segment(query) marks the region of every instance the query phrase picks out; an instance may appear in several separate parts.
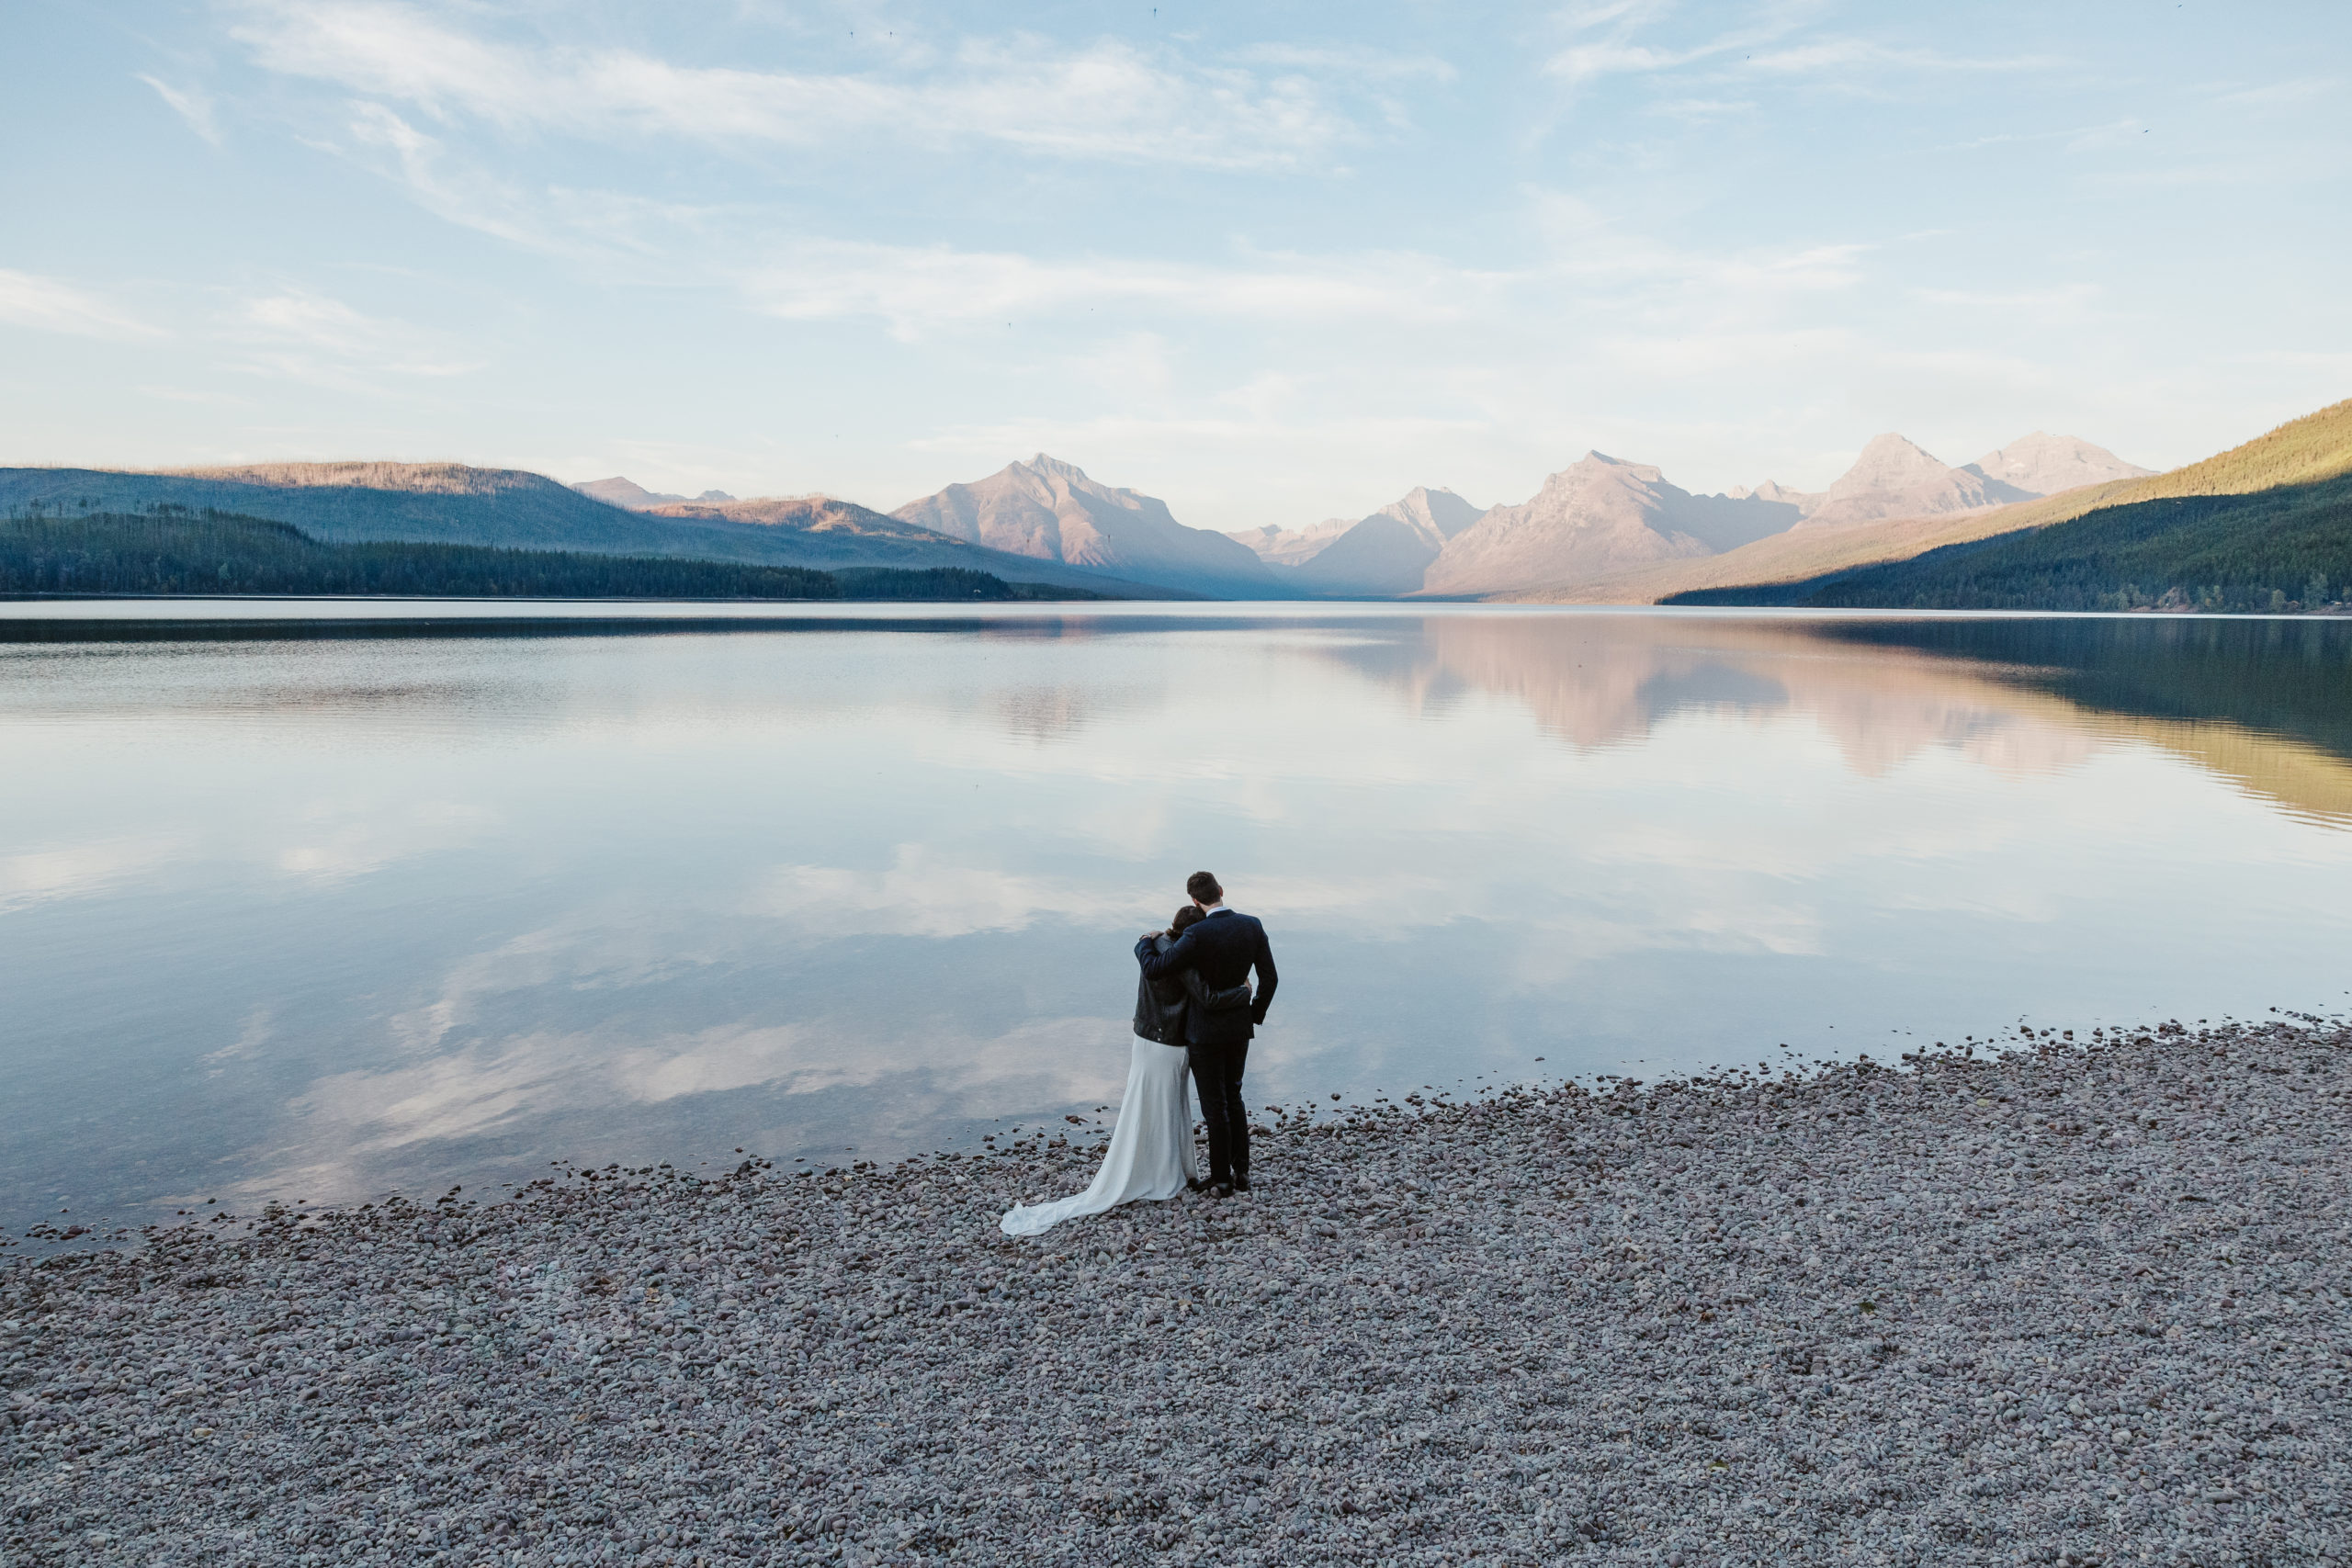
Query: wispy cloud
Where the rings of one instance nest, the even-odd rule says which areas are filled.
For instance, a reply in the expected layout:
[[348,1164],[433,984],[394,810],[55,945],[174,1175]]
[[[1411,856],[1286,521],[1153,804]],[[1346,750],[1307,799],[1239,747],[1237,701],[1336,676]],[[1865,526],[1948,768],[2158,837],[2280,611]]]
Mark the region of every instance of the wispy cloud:
[[1670,0],[1596,0],[1596,3],[1570,6],[1562,14],[1559,20],[1567,31],[1584,31],[1604,27],[1624,28],[1670,9]]
[[141,384],[135,389],[141,395],[166,401],[213,408],[249,408],[254,406],[253,399],[210,388],[193,389],[157,384]]
[[1697,122],[1705,122],[1754,112],[1758,106],[1753,100],[1737,99],[1684,98],[1663,101],[1649,106],[1649,112]]
[[390,157],[392,174],[424,209],[446,220],[534,249],[576,250],[583,247],[567,239],[537,210],[542,204],[512,185],[463,162],[447,158],[442,142],[381,105],[365,103],[356,106],[349,133],[360,148]]
[[1703,45],[1691,50],[1676,51],[1617,42],[1577,44],[1555,55],[1545,65],[1546,73],[1576,85],[1611,74],[1645,73],[1673,69],[1720,52],[1725,44]]
[[1457,69],[1448,61],[1434,55],[1395,54],[1371,49],[1316,47],[1267,43],[1238,50],[1230,58],[1241,63],[1346,75],[1374,82],[1422,79],[1451,83],[1458,78]]
[[2345,85],[2340,77],[2304,77],[2248,87],[2233,88],[2216,93],[2211,102],[2236,107],[2260,107],[2297,104],[2318,98],[2333,97],[2344,92]]
[[62,280],[17,271],[0,269],[0,321],[35,329],[100,339],[140,340],[169,336],[165,330],[144,321],[95,294]]
[[305,288],[291,287],[246,301],[237,313],[230,331],[247,344],[248,368],[325,386],[379,388],[380,376],[439,378],[464,374],[480,367],[480,360],[460,355],[436,335],[398,321],[372,317],[338,299]]
[[[862,239],[778,230],[753,209],[668,206],[628,193],[526,186],[503,173],[460,121],[614,135],[624,129],[749,141],[832,135],[887,113],[939,134],[980,135],[1052,149],[1066,115],[1084,121],[1069,148],[1114,156],[1131,131],[1154,144],[1145,155],[1193,161],[1300,154],[1351,132],[1327,121],[1308,83],[1205,72],[1117,45],[1056,54],[1032,39],[949,50],[935,78],[920,84],[863,76],[792,77],[681,66],[639,54],[498,43],[417,6],[380,1],[328,8],[302,0],[267,0],[243,28],[264,63],[373,95],[351,107],[350,141],[441,217],[543,252],[592,261],[602,269],[730,290],[754,311],[787,321],[870,321],[903,342],[1039,321],[1121,317],[1126,332],[1154,330],[1155,319],[1374,324],[1389,329],[1487,321],[1531,307],[1530,286],[1584,288],[1599,280],[1634,288],[1664,276],[1750,299],[1843,288],[1856,280],[1859,246],[1837,245],[1702,256],[1649,243],[1582,213],[1577,235],[1539,265],[1487,269],[1406,251],[1311,255],[1239,251],[1222,259]],[[1442,60],[1270,44],[1229,55],[1252,66],[1443,80],[1453,70]],[[1213,130],[1198,129],[1201,90],[1242,94]],[[1774,30],[1765,27],[1718,36],[1691,55],[1750,47]],[[1683,101],[1691,116],[1741,112],[1740,103]],[[1603,25],[1631,25],[1641,13],[1626,7]]]
[[1340,257],[1279,253],[1243,254],[1227,262],[1194,262],[865,242],[798,234],[780,238],[754,211],[662,203],[620,192],[520,186],[480,165],[469,153],[382,105],[360,104],[350,124],[351,139],[423,206],[445,219],[535,250],[596,264],[602,270],[729,289],[756,312],[792,321],[874,321],[905,342],[944,331],[1083,314],[1091,308],[1114,306],[1181,316],[1237,320],[1436,321],[1457,319],[1511,281],[1506,273],[1463,267],[1410,253],[1360,252]]
[[2003,291],[1988,291],[1934,288],[1913,289],[1914,297],[1928,303],[1958,307],[2000,309],[2076,309],[2098,298],[2101,290],[2094,284],[2074,284],[2047,288]]
[[1791,29],[1780,24],[1731,31],[1687,47],[1663,47],[1634,41],[1623,32],[1613,39],[1573,44],[1546,62],[1545,72],[1576,86],[1609,75],[1663,73],[1699,64],[1720,65],[1727,72],[1788,77],[1873,72],[1945,73],[1961,72],[2010,72],[2044,69],[2059,62],[2051,57],[2030,55],[1986,57],[1959,55],[1931,49],[1896,46],[1849,36],[1831,36],[1765,49]]
[[1710,299],[1726,302],[1845,289],[1860,281],[1860,260],[1872,247],[1854,242],[1714,251],[1670,244],[1621,224],[1613,216],[1566,192],[1534,192],[1531,205],[1551,252],[1551,274],[1590,280],[1618,280],[1645,291],[1662,286],[1704,285]]
[[215,118],[213,104],[209,96],[197,90],[176,88],[152,75],[141,73],[138,78],[152,88],[204,141],[217,146],[223,141]]
[[2137,118],[2123,119],[2044,130],[1993,133],[1951,143],[1939,150],[1969,151],[2007,144],[2062,141],[2069,143],[2069,151],[2095,145],[2112,145],[2126,135],[2143,129]]
[[1499,275],[1478,275],[1421,257],[1369,255],[1346,258],[1262,257],[1227,266],[1102,258],[1040,259],[1026,254],[837,242],[797,246],[786,260],[743,275],[741,287],[762,310],[791,320],[877,318],[904,338],[943,327],[1016,319],[1037,312],[1069,313],[1098,301],[1162,309],[1180,314],[1267,320],[1440,320],[1462,314],[1481,277],[1498,282]]
[[2051,325],[2077,323],[2092,318],[2104,293],[2098,284],[2075,283],[2036,288],[1997,289],[1913,288],[1910,295],[1927,304],[1975,313],[1973,321],[2001,320]]
[[1295,407],[1277,378],[1255,377],[1216,396],[1210,406],[1161,415],[1139,412],[1059,419],[1045,416],[948,425],[906,443],[909,451],[950,457],[978,465],[1000,462],[1006,452],[1084,452],[1122,471],[1141,464],[1200,460],[1210,455],[1240,453],[1269,461],[1324,463],[1339,467],[1360,459],[1367,450],[1430,448],[1475,442],[1491,428],[1485,418],[1317,412]]
[[[673,254],[684,246],[702,256],[724,238],[711,230],[719,214],[710,209],[616,191],[524,184],[507,177],[382,105],[363,102],[353,106],[348,132],[354,148],[426,210],[446,220],[537,252],[596,264],[608,274],[636,269],[640,280],[671,286],[697,274]],[[323,150],[344,156],[352,149],[330,146]]]
[[1295,71],[1265,78],[1244,68],[1199,66],[1171,52],[1108,40],[1069,49],[1028,37],[968,43],[921,75],[802,73],[683,64],[634,50],[509,42],[485,38],[421,6],[390,3],[326,4],[320,0],[261,0],[232,30],[263,68],[405,104],[435,119],[470,118],[511,130],[537,129],[605,140],[663,135],[714,143],[808,146],[878,138],[941,145],[986,141],[1054,156],[1235,168],[1296,166],[1319,161],[1359,133],[1312,79]]
[[1840,36],[1755,54],[1741,61],[1741,69],[1771,74],[1811,74],[1862,69],[1939,73],[2013,72],[2048,69],[2061,62],[2052,57],[2037,55],[1963,56],[1930,49],[1895,47],[1863,39]]
[[1611,0],[1574,9],[1562,19],[1568,33],[1602,35],[1562,50],[1545,62],[1544,72],[1575,86],[1609,75],[1659,73],[1753,49],[1787,36],[1798,26],[1796,17],[1769,11],[1750,26],[1728,29],[1701,41],[1676,47],[1636,41],[1645,27],[1672,9],[1662,0]]

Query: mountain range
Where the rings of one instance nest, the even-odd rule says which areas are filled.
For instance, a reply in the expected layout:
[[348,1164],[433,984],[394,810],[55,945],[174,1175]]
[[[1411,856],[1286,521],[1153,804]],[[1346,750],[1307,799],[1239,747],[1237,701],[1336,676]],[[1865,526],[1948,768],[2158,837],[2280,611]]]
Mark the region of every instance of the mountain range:
[[1437,595],[1476,596],[1538,584],[1594,577],[1663,559],[1718,553],[1796,524],[1795,509],[1782,502],[1693,495],[1666,481],[1659,469],[1595,452],[1547,478],[1538,494],[1522,503],[1493,507],[1449,542],[1429,567],[1419,591]]
[[1112,573],[1133,580],[1236,598],[1280,597],[1283,589],[1257,554],[1224,535],[1181,525],[1162,501],[1091,479],[1077,466],[1040,454],[977,481],[956,484],[897,509],[890,514],[899,521],[1007,554]]
[[1484,512],[1449,490],[1421,488],[1361,519],[1331,519],[1297,531],[1265,530],[1227,536],[1251,547],[1271,567],[1294,569],[1295,587],[1311,595],[1342,597],[1391,597],[1418,591],[1429,568],[1451,540],[1476,524]]
[[1059,560],[976,545],[838,498],[818,495],[789,498],[673,502],[648,508],[641,515],[684,527],[714,526],[759,530],[799,566],[830,570],[861,567],[926,569],[951,566],[987,570],[1008,581],[1071,587],[1133,597],[1191,596],[1186,590],[1068,566]]
[[649,491],[624,477],[618,475],[601,479],[576,483],[571,488],[594,498],[628,510],[647,511],[663,504],[689,502],[725,502],[738,499],[724,491],[708,489],[692,499],[683,494]]
[[2079,438],[2034,432],[1965,466],[1950,467],[1897,434],[1879,434],[1826,491],[1800,492],[1771,480],[1714,495],[1682,490],[1655,467],[1593,451],[1552,475],[1528,500],[1480,508],[1449,489],[1424,486],[1363,517],[1226,534],[1182,524],[1160,499],[1096,480],[1076,465],[1040,453],[981,479],[954,483],[887,513],[829,495],[742,500],[711,490],[694,499],[650,491],[619,474],[567,487],[537,473],[444,464],[330,463],[144,471],[0,468],[0,514],[43,509],[130,513],[174,507],[291,523],[320,540],[436,543],[708,559],[831,570],[860,567],[969,569],[1010,581],[1139,597],[1654,599],[1693,590],[1803,579],[1983,536],[1978,523],[2042,496],[2138,479],[2149,472]]
[[984,572],[1015,585],[1038,584],[1136,598],[1193,597],[1187,591],[988,549],[891,519],[852,502],[820,497],[777,502],[669,503],[640,512],[608,504],[540,474],[450,464],[315,463],[148,471],[38,468],[0,468],[0,516],[38,511],[131,513],[175,508],[195,514],[209,511],[294,525],[313,539],[333,543],[420,543],[711,560],[833,570],[850,568],[957,569]]
[[1900,434],[1891,433],[1873,437],[1850,468],[1825,492],[1798,492],[1771,481],[1729,491],[1731,498],[1780,502],[1796,506],[1799,521],[1830,524],[1972,512],[2149,472],[2081,439],[2035,431],[1962,467],[1951,468]]
[[1770,480],[1722,494],[1698,495],[1674,485],[1656,468],[1594,452],[1551,476],[1529,501],[1477,510],[1449,491],[1420,490],[1349,525],[1334,520],[1296,531],[1264,529],[1232,536],[1302,593],[1317,596],[1545,596],[1618,581],[1673,562],[1717,558],[1778,536],[1886,519],[1973,516],[2056,491],[2149,473],[2086,441],[2035,432],[1964,467],[1949,467],[1898,434],[1881,434],[1868,443],[1852,467],[1823,492],[1796,491]]
[[2004,508],[1905,542],[1907,547],[1805,573],[1754,558],[1715,563],[1736,574],[1721,584],[1657,596],[1666,603],[1860,608],[2118,610],[2168,609],[2244,612],[2317,611],[2352,596],[2352,400],[2289,423],[2236,447],[2165,473],[2113,479]]

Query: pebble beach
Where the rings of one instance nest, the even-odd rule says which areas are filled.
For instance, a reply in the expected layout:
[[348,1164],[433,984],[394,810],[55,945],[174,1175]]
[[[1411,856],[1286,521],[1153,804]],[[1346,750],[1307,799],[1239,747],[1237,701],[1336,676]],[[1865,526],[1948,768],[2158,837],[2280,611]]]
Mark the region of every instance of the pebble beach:
[[122,1246],[0,1262],[0,1562],[23,1563],[1304,1564],[2299,1563],[2352,1560],[2350,1028],[2300,1018],[2046,1035],[1770,1077],[1745,1074],[1267,1113],[1250,1195],[1139,1204],[1018,1241],[995,1227],[1007,1206],[1082,1187],[1096,1156],[1080,1129],[990,1152],[805,1174],[749,1158],[728,1175],[563,1168],[514,1194],[191,1220]]

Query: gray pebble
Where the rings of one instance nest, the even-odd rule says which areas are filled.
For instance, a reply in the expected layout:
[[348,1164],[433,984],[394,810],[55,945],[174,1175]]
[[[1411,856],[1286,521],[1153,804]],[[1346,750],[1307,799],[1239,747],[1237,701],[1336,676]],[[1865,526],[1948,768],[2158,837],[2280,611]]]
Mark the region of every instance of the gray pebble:
[[1387,1105],[1336,1120],[1280,1116],[1261,1143],[1255,1194],[1132,1206],[1020,1242],[994,1229],[1011,1201],[1082,1185],[1095,1154],[1068,1145],[798,1178],[753,1164],[715,1180],[660,1170],[545,1181],[503,1202],[405,1203],[154,1231],[141,1247],[0,1264],[0,1561],[36,1562],[1314,1563],[2278,1563],[2341,1561],[2347,1528],[2346,1030],[2312,1020],[2035,1041],[1999,1056],[1838,1066],[1800,1082],[1726,1077]]

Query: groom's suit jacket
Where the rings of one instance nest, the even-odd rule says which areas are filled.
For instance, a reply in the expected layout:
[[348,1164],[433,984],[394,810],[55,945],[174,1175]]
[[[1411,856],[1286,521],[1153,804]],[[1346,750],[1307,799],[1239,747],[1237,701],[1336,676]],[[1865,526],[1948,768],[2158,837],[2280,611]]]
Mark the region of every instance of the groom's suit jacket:
[[1186,1010],[1187,1044],[1206,1046],[1240,1043],[1253,1038],[1255,1023],[1262,1023],[1279,979],[1264,930],[1255,918],[1219,908],[1190,927],[1166,952],[1145,952],[1147,942],[1138,944],[1137,953],[1146,980],[1159,980],[1195,969],[1205,986],[1217,991],[1242,984],[1254,967],[1259,986],[1249,1007],[1220,1010],[1196,1007]]

